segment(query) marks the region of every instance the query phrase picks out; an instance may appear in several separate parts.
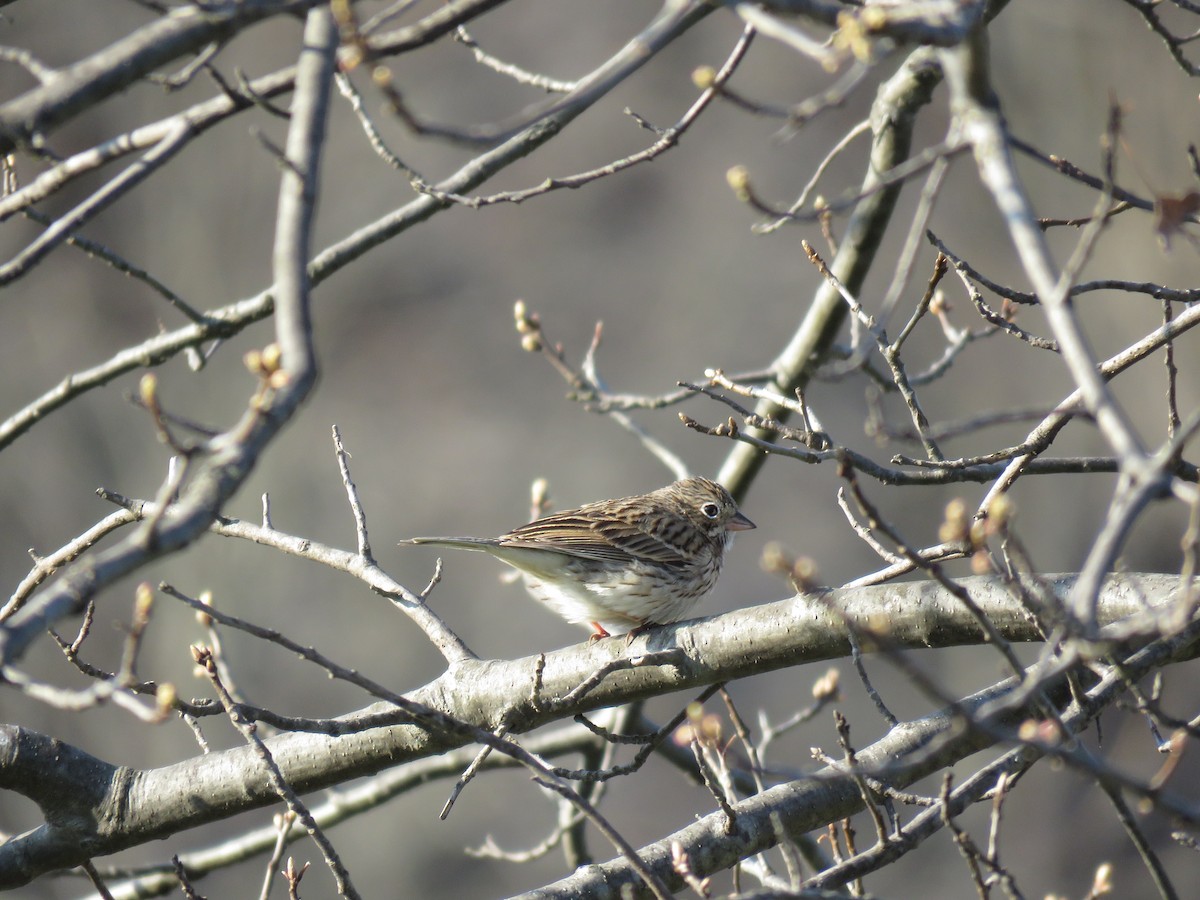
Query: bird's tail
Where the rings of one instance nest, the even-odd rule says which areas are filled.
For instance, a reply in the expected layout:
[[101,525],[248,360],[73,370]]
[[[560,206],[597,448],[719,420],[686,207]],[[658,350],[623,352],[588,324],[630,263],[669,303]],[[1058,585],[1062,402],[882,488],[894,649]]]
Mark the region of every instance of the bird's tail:
[[423,544],[456,548],[468,550],[487,552],[491,546],[494,546],[495,542],[487,539],[466,537],[416,537],[411,539],[400,541],[398,545],[419,545]]

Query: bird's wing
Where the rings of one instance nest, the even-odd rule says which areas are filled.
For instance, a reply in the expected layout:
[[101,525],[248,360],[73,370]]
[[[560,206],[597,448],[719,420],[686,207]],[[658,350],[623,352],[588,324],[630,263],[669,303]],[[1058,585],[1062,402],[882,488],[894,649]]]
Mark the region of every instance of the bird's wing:
[[498,539],[500,545],[554,550],[572,556],[583,558],[619,562],[628,561],[629,557],[665,565],[682,565],[688,561],[679,548],[668,543],[644,530],[641,521],[610,517],[597,517],[594,512],[585,518],[569,511],[544,518],[520,527]]

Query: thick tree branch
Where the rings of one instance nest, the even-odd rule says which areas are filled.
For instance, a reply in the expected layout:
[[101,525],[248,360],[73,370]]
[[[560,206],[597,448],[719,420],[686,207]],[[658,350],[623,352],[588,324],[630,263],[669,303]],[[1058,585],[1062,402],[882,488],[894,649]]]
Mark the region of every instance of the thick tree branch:
[[[508,661],[462,661],[436,680],[406,695],[406,703],[430,709],[437,720],[462,722],[468,729],[399,725],[334,737],[310,733],[282,734],[265,742],[288,783],[299,792],[316,790],[409,761],[441,754],[470,742],[473,729],[492,731],[502,725],[516,734],[581,712],[849,654],[848,627],[892,649],[978,644],[981,632],[973,616],[935,582],[915,582],[817,593],[652,631],[629,649],[623,639],[580,645],[537,657]],[[248,747],[212,753],[159,769],[135,771],[73,755],[63,767],[45,766],[36,787],[27,780],[31,756],[40,765],[48,738],[17,728],[0,733],[0,786],[29,794],[36,801],[55,798],[54,820],[0,847],[0,889],[22,885],[43,873],[275,802],[276,794],[257,773],[257,759]],[[1162,575],[1114,576],[1106,582],[1101,608],[1106,621],[1127,620],[1124,637],[1154,632],[1153,623],[1170,614],[1179,589],[1179,578]],[[966,578],[961,581],[1007,641],[1041,641],[1041,633],[999,578]],[[647,650],[670,653],[671,663],[619,668],[565,708],[558,702],[604,665]],[[1045,582],[1061,600],[1071,588],[1071,577],[1046,578]],[[377,704],[341,719],[348,721],[388,708]],[[81,854],[73,863],[65,855],[73,844]],[[84,791],[80,771],[90,779]]]

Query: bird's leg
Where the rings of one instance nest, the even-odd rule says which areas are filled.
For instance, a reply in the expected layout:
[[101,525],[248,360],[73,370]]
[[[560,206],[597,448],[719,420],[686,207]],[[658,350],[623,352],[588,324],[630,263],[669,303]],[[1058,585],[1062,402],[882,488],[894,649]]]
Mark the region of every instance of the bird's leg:
[[627,647],[631,645],[634,640],[644,634],[652,628],[657,627],[657,623],[643,622],[636,626],[629,631],[626,636],[626,643]]
[[594,621],[589,623],[594,630],[594,633],[589,636],[589,643],[597,641],[610,636],[610,633],[598,622]]

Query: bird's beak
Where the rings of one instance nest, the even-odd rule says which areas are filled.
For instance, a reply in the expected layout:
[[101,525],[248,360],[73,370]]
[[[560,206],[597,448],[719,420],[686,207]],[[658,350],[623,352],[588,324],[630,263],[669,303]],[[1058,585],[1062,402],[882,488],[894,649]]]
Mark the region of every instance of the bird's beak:
[[726,523],[726,529],[730,531],[736,531],[751,530],[756,528],[755,524],[739,511]]

